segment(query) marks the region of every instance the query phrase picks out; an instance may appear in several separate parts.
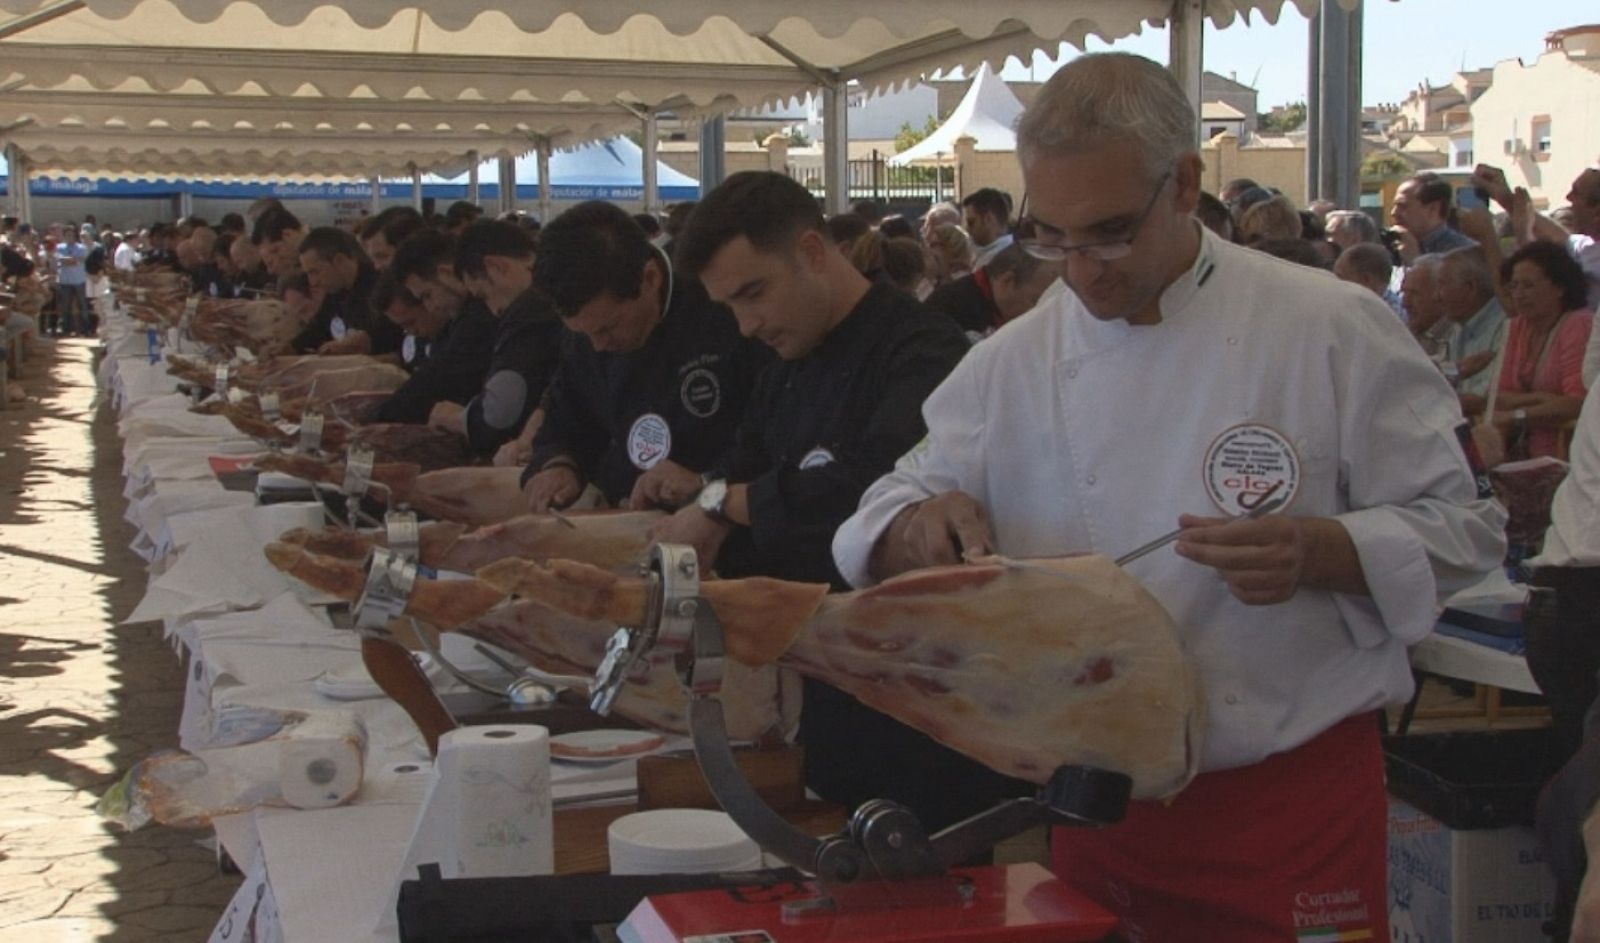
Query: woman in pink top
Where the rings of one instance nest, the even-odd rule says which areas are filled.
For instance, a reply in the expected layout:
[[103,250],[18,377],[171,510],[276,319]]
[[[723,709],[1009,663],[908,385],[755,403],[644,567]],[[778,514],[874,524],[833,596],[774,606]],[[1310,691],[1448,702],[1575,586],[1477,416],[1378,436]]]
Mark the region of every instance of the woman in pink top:
[[[1582,376],[1582,363],[1591,330],[1592,314],[1586,307],[1587,284],[1583,271],[1560,244],[1536,242],[1524,246],[1505,261],[1504,272],[1513,308],[1500,377],[1494,422],[1506,435],[1508,458],[1555,455],[1560,427],[1578,416],[1586,391]],[[1518,440],[1526,438],[1526,449],[1517,449]]]

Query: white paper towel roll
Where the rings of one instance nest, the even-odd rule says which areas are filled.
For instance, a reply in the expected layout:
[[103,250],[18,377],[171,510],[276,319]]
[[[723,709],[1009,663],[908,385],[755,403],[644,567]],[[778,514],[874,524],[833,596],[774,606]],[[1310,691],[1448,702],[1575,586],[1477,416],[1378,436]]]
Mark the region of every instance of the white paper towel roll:
[[291,806],[303,809],[329,808],[344,803],[358,791],[362,783],[367,737],[364,726],[356,713],[345,711],[315,712],[283,735],[279,749],[279,775],[282,798]]
[[548,736],[544,727],[528,725],[472,726],[451,731],[442,736],[430,786],[407,859],[405,878],[412,877],[417,864],[438,862],[445,878],[552,874],[554,867]]

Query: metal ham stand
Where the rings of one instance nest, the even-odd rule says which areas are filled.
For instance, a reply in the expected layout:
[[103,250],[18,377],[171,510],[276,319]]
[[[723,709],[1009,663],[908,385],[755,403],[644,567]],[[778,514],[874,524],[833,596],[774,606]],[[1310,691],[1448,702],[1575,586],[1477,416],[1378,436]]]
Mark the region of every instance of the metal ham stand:
[[[844,833],[817,838],[788,823],[764,802],[736,764],[719,699],[725,656],[723,629],[710,603],[700,595],[699,565],[692,547],[657,545],[649,569],[649,601],[644,626],[618,628],[591,688],[591,709],[604,715],[628,679],[644,669],[651,656],[670,655],[690,700],[690,728],[696,759],[717,802],[750,837],[792,870],[729,875],[604,878],[597,876],[443,881],[435,868],[402,888],[399,913],[403,941],[475,940],[538,932],[555,939],[586,939],[575,927],[605,921],[592,919],[605,901],[634,906],[617,931],[619,939],[636,943],[803,941],[981,940],[1050,941],[1100,940],[1111,930],[1115,918],[1034,864],[957,869],[999,842],[1041,825],[1100,827],[1123,818],[1132,786],[1128,776],[1092,767],[1062,766],[1034,798],[1012,799],[930,836],[910,810],[890,800],[874,800],[857,807]],[[604,917],[619,918],[616,905]],[[514,912],[521,923],[505,924]]]

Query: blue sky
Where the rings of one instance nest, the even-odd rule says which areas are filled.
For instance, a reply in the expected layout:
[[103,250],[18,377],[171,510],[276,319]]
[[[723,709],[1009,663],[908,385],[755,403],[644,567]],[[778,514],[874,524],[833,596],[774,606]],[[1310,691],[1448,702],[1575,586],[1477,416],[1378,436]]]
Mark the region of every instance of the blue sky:
[[[1457,70],[1491,66],[1500,60],[1519,57],[1530,63],[1543,51],[1544,35],[1557,28],[1600,22],[1600,2],[1592,0],[1365,0],[1363,103],[1397,102],[1422,81],[1441,85]],[[1226,30],[1206,29],[1205,67],[1224,76],[1235,72],[1239,81],[1256,84],[1261,109],[1305,98],[1307,59],[1307,22],[1290,3],[1276,25],[1257,17],[1248,26],[1237,22]],[[1116,49],[1138,53],[1165,62],[1168,48],[1167,30],[1146,28],[1143,34],[1109,45],[1091,39],[1090,50]],[[1042,81],[1057,64],[1040,54],[1031,73]],[[1005,73],[1007,78],[1026,78],[1030,70],[1013,59]]]

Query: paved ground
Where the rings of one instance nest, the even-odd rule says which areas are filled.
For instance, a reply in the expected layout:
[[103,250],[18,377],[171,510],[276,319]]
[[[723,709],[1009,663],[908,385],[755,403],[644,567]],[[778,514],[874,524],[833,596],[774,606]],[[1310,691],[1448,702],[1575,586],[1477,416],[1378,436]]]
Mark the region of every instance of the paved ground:
[[90,340],[65,340],[40,347],[22,376],[31,398],[27,405],[0,412],[0,943],[56,943],[60,941],[204,941],[239,881],[218,873],[212,852],[198,843],[210,835],[151,826],[133,833],[118,832],[96,817],[94,803],[125,769],[153,750],[174,746],[183,688],[179,661],[161,639],[159,624],[117,625],[141,599],[145,580],[142,561],[126,548],[134,532],[124,521],[120,453],[112,414],[95,408]]

